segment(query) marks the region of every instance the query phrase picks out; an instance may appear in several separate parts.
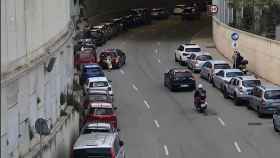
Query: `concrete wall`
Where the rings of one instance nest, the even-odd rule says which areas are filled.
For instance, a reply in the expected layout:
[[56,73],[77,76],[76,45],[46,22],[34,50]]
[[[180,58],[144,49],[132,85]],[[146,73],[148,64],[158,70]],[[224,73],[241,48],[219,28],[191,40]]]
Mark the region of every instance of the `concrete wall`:
[[227,58],[231,59],[233,52],[231,36],[232,33],[235,32],[239,33],[240,37],[238,41],[238,49],[241,53],[249,62],[249,70],[253,71],[258,75],[276,84],[280,84],[280,42],[278,41],[270,40],[263,37],[259,36],[246,32],[235,29],[224,24],[214,17],[213,18],[213,38],[216,44],[217,49]]
[[[30,137],[36,133],[34,126],[36,120],[40,117],[42,117],[48,120],[49,125],[56,126],[60,119],[60,111],[62,107],[60,104],[60,94],[72,86],[74,68],[73,65],[73,55],[72,36],[74,31],[71,22],[71,16],[76,15],[78,12],[72,12],[71,8],[79,8],[72,4],[74,0],[1,0],[1,158],[17,158],[29,152],[37,141],[36,137]],[[57,58],[51,72],[45,71],[51,57]],[[56,151],[55,154],[59,151],[59,147],[68,147],[70,145],[65,142],[64,146],[62,142],[59,146],[51,146],[49,150]],[[71,133],[72,127],[62,133],[62,136],[68,137],[66,131]],[[77,129],[80,125],[75,122]]]

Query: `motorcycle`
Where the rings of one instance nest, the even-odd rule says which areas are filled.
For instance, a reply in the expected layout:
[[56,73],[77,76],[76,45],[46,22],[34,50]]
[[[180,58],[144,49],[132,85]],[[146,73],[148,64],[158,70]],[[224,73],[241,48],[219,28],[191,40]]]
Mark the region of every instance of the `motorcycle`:
[[200,113],[205,113],[207,108],[208,104],[206,101],[206,96],[202,96],[197,98],[196,97],[195,109]]

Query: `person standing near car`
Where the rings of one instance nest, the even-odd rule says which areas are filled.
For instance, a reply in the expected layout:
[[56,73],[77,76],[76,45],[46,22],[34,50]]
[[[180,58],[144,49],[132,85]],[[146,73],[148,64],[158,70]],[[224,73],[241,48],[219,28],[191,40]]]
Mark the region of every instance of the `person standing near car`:
[[110,55],[109,54],[106,58],[105,62],[106,62],[108,69],[109,73],[111,71],[112,67],[112,60]]

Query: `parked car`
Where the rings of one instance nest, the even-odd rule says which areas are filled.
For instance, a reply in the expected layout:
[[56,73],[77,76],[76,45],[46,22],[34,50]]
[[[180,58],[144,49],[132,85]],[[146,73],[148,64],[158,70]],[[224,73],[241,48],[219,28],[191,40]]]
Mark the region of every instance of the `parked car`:
[[75,54],[74,59],[74,63],[75,67],[79,70],[81,70],[82,66],[82,65],[89,64],[93,64],[97,63],[97,55],[95,49],[87,49],[83,51],[81,51]]
[[248,103],[247,107],[250,108],[255,109],[253,110],[257,111],[259,117],[261,117],[266,114],[274,114],[280,107],[280,88],[279,86],[269,85],[262,85],[260,86],[256,86],[253,90],[253,95],[248,96]]
[[180,89],[185,89],[194,90],[196,87],[196,82],[192,74],[189,70],[182,68],[172,68],[174,69],[170,69],[167,73],[164,74],[164,86],[168,88],[172,91],[174,91]]
[[154,8],[152,9],[150,14],[151,14],[152,19],[168,19],[169,15],[168,10],[164,8]]
[[219,70],[218,72],[214,74],[212,83],[213,85],[213,87],[215,87],[221,90],[222,90],[226,82],[228,82],[234,77],[244,76],[244,73],[239,69],[222,69],[224,70]]
[[261,81],[253,76],[238,76],[240,77],[235,77],[230,80],[229,82],[225,82],[224,86],[222,89],[224,96],[224,98],[231,98],[233,99],[235,104],[238,105],[243,102],[247,102],[248,100],[248,96],[253,94],[253,88],[261,85]]
[[80,84],[83,85],[86,80],[91,77],[104,77],[105,75],[101,67],[97,64],[85,64],[87,65],[82,65],[82,69],[80,79]]
[[210,82],[212,82],[213,76],[216,73],[221,69],[229,69],[231,68],[229,64],[225,61],[217,60],[209,60],[211,61],[207,61],[201,68],[200,75],[201,78],[205,78],[206,79]]
[[125,158],[125,155],[124,142],[120,140],[119,135],[115,133],[103,133],[99,132],[97,133],[93,133],[80,135],[76,141],[73,147],[72,152],[72,157],[75,158],[91,158],[89,157],[96,158]]
[[105,60],[106,60],[107,56],[110,56],[112,59],[112,64],[113,68],[119,68],[123,66],[124,64],[125,66],[126,60],[126,56],[124,52],[122,50],[118,49],[106,49],[102,51],[99,56],[99,63],[103,68],[107,68],[108,67]]
[[188,7],[184,8],[184,9],[182,13],[182,20],[187,20],[200,19],[201,15],[200,10],[199,12],[199,8],[195,7]]
[[83,93],[84,95],[86,94],[90,94],[97,90],[104,90],[109,92],[109,95],[113,95],[113,92],[111,82],[113,82],[109,80],[105,77],[91,77],[87,79],[84,85]]
[[135,20],[133,16],[134,15],[128,14],[130,15],[127,15],[123,17],[126,23],[128,29],[129,28],[133,28],[135,25]]
[[84,101],[83,105],[85,109],[89,107],[90,103],[96,102],[100,102],[113,103],[113,95],[110,95],[109,91],[107,90],[91,90],[89,94],[87,94],[84,100]]
[[185,4],[179,4],[181,5],[176,5],[173,11],[173,14],[176,15],[181,15],[183,13],[184,9],[186,6]]
[[105,40],[107,41],[111,38],[110,31],[107,26],[103,25],[96,25],[98,26],[93,26],[92,29],[95,30],[100,30],[104,35]]
[[151,22],[151,18],[150,11],[146,8],[138,8],[136,9],[131,9],[129,12],[131,15],[135,17],[136,16],[137,16],[136,21],[137,19],[137,24],[143,25],[144,24],[150,24]]
[[105,133],[114,133],[119,131],[119,129],[114,129],[111,125],[110,123],[96,122],[92,123],[86,123],[81,130],[80,134],[87,134],[100,132]]
[[273,122],[274,128],[276,132],[280,132],[280,108],[278,108],[278,109],[273,115]]
[[90,31],[91,35],[91,39],[92,37],[94,44],[95,42],[96,46],[100,46],[106,43],[106,40],[104,34],[101,30],[97,29],[91,29]]
[[112,21],[117,27],[118,34],[119,33],[125,31],[128,29],[124,20],[126,20],[121,17],[118,18],[116,18],[112,19]]
[[190,69],[194,72],[200,72],[202,65],[206,63],[207,61],[212,60],[213,60],[213,59],[210,53],[204,52],[200,52],[198,53],[192,53],[187,61],[187,64]]
[[106,28],[108,30],[110,39],[115,36],[117,35],[117,29],[115,24],[110,22],[106,22],[101,24],[104,25]]
[[194,53],[201,52],[201,49],[199,45],[195,44],[182,44],[176,49],[174,54],[175,58],[175,62],[180,62],[181,65],[185,65],[187,61],[189,56],[190,56],[190,54]]
[[107,103],[99,102],[97,103],[91,103],[89,109],[89,113],[87,115],[86,119],[86,123],[91,122],[106,122],[111,124],[113,128],[117,129],[117,115],[115,111],[117,108],[118,107],[114,107],[111,103]]

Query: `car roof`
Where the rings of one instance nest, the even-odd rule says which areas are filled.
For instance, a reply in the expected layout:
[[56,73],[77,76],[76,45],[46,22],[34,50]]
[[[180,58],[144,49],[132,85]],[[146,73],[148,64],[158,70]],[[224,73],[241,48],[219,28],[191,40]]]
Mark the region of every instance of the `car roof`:
[[191,71],[185,68],[174,68],[172,69],[175,73],[178,72],[191,72]]
[[91,104],[90,102],[90,107],[93,108],[113,108],[113,105],[111,103],[99,102],[92,102]]
[[111,128],[111,124],[109,123],[97,122],[93,122],[95,123],[89,123],[85,125],[85,128],[90,129],[102,128],[103,129],[110,129]]
[[208,62],[212,63],[213,64],[229,64],[225,61],[221,60],[209,60]]
[[193,44],[189,43],[191,44],[181,44],[186,48],[199,48],[201,47],[197,44]]
[[264,84],[259,86],[257,86],[263,89],[264,90],[280,90],[280,86],[275,85],[271,84]]
[[88,78],[89,82],[103,81],[109,82],[107,81],[109,80],[105,77],[92,77]]
[[254,77],[256,76],[249,75],[251,76],[239,76],[235,78],[237,78],[244,81],[249,80],[260,80]]
[[96,148],[111,148],[113,145],[114,141],[116,137],[116,134],[112,133],[108,133],[96,132],[97,133],[93,133],[81,135],[79,137],[75,143],[73,149],[75,150],[79,149]]
[[83,66],[86,68],[102,68],[97,64],[87,64]]

